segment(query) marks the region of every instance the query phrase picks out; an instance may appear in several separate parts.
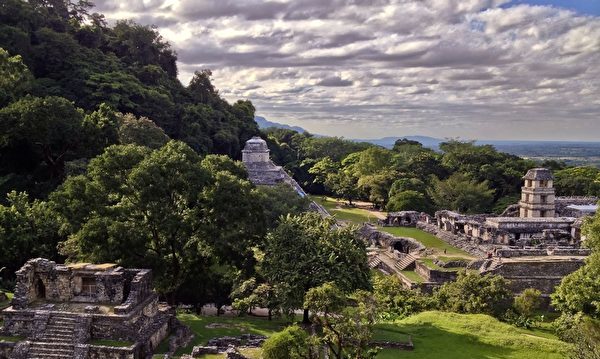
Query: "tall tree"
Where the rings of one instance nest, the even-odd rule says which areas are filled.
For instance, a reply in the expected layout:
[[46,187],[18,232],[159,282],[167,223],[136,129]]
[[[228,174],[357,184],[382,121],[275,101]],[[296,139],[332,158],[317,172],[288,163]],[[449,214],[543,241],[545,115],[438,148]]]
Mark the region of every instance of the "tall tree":
[[455,173],[447,179],[443,181],[435,180],[429,194],[439,208],[449,209],[463,213],[471,214],[472,213],[482,213],[490,210],[493,199],[494,190],[489,188],[487,182],[483,182],[479,183],[469,178],[464,173]]
[[[365,245],[355,234],[355,229],[336,227],[333,219],[324,219],[315,213],[308,213],[296,216],[289,216],[282,220],[277,228],[267,235],[264,251],[264,258],[261,264],[261,269],[267,282],[275,287],[283,307],[286,311],[303,307],[304,296],[309,289],[320,285],[326,282],[333,281],[343,292],[349,292],[361,288],[368,288],[370,284]],[[308,321],[308,308],[305,309],[304,321]]]
[[600,319],[600,214],[596,214],[595,216],[587,220],[582,230],[582,234],[586,237],[584,244],[592,250],[592,254],[585,259],[585,265],[574,272],[564,277],[552,296],[552,304],[562,312],[573,313],[581,312],[593,318]]

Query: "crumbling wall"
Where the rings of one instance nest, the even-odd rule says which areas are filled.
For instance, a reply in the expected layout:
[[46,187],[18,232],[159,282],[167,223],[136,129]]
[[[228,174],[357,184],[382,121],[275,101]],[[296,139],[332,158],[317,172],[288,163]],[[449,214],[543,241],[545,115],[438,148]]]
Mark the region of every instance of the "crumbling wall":
[[426,282],[443,283],[457,279],[457,272],[453,271],[444,271],[432,269],[428,267],[423,263],[419,261],[415,261],[415,272],[428,281]]
[[152,289],[151,285],[152,281],[151,271],[146,269],[130,269],[125,272],[135,272],[135,275],[129,284],[128,289],[129,289],[129,293],[125,301],[122,305],[116,306],[114,309],[115,314],[123,314],[130,311],[147,298],[152,293]]
[[400,242],[403,248],[407,248],[409,252],[419,252],[427,248],[413,238],[403,237],[397,237],[385,232],[380,231],[374,226],[370,224],[365,224],[359,229],[358,233],[362,239],[371,244],[386,247],[393,247],[396,242]]

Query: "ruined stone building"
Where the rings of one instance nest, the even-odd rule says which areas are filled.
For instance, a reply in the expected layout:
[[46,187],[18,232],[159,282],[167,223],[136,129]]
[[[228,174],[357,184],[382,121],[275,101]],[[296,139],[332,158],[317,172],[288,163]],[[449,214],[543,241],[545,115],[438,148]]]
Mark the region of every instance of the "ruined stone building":
[[[85,263],[61,265],[49,260],[39,258],[28,261],[17,273],[16,285],[12,306],[3,311],[4,322],[0,335],[18,338],[15,342],[0,342],[0,358],[20,358],[137,359],[150,355],[159,344],[178,324],[170,307],[159,305],[157,293],[153,293],[151,271],[144,269],[126,269],[113,264],[103,264],[97,265]],[[121,346],[111,346],[102,340],[120,342]]]
[[[549,169],[535,168],[527,172],[523,178],[522,196],[518,205],[514,205],[501,216],[489,214],[467,215],[447,210],[437,211],[433,217],[423,213],[418,216],[412,212],[390,213],[381,225],[404,226],[413,226],[414,220],[418,217],[416,226],[461,249],[480,259],[474,261],[469,266],[483,273],[498,274],[509,280],[512,289],[516,294],[529,287],[538,288],[545,296],[551,294],[563,277],[581,267],[590,251],[582,245],[581,227],[585,217],[594,214],[598,208],[598,197],[556,197],[553,185],[554,177]],[[405,266],[413,261],[419,268],[418,252],[413,252],[406,254],[396,253],[401,259],[393,265],[400,271],[409,267]],[[429,281],[431,276],[424,277]]]
[[[270,151],[265,140],[256,136],[246,142],[244,149],[242,151],[242,161],[248,173],[249,180],[254,184],[258,186],[260,185],[273,186],[281,183],[285,183],[292,187],[301,197],[307,197],[306,193],[302,188],[281,166],[277,166],[270,158]],[[310,208],[324,216],[329,216],[327,210],[312,200]]]
[[524,182],[520,204],[520,218],[551,218],[555,216],[555,191],[553,187],[553,182],[554,178],[550,170],[543,168],[535,168],[528,171],[523,178]]
[[254,137],[247,141],[242,152],[242,161],[247,170],[250,181],[256,185],[265,185],[272,186],[281,183],[287,183],[301,196],[305,198],[306,194],[299,184],[280,166],[274,164],[269,155],[270,151],[265,140],[259,137]]

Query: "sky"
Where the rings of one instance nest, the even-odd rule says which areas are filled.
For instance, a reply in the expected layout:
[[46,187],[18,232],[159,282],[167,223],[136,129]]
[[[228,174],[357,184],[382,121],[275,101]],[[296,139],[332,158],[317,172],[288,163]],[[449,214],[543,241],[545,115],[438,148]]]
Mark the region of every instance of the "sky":
[[440,138],[542,140],[600,140],[600,0],[268,0],[96,0],[96,11],[104,13],[109,21],[128,18],[145,25],[154,25],[178,53],[179,79],[187,85],[194,71],[208,68],[213,71],[213,82],[227,100],[250,99],[260,115],[271,121],[300,126],[314,133],[352,138],[376,138],[388,136],[426,135]]

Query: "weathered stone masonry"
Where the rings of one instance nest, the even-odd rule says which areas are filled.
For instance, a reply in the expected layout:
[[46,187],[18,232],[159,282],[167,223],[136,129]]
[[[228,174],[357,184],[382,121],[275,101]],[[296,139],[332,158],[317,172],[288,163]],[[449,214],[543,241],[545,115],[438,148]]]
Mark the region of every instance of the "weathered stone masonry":
[[[127,269],[111,264],[96,265],[84,263],[69,265],[60,265],[48,260],[39,258],[28,261],[17,273],[17,282],[12,306],[3,311],[4,325],[0,330],[0,335],[24,337],[22,341],[9,348],[0,349],[0,358],[26,358],[131,359],[146,358],[173,329],[178,326],[173,309],[158,303],[158,295],[152,291],[151,271],[144,269]],[[96,339],[102,339],[126,342],[130,346],[116,347],[92,344]]]

